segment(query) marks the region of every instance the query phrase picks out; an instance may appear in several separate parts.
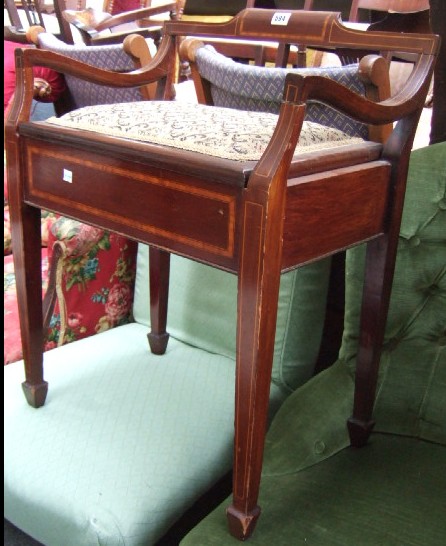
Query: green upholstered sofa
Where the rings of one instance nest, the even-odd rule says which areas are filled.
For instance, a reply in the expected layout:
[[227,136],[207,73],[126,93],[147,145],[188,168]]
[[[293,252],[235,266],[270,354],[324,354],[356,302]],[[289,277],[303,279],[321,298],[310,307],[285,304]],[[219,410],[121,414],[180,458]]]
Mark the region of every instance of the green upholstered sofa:
[[[350,416],[353,399],[353,365],[356,352],[359,306],[363,274],[363,248],[359,247],[347,253],[346,276],[346,314],[343,341],[339,357],[334,365],[316,376],[288,397],[276,415],[268,432],[259,503],[263,513],[250,540],[251,545],[378,546],[439,546],[444,544],[446,531],[446,141],[412,152],[398,253],[375,409],[376,425],[368,445],[361,449],[350,448],[345,420]],[[238,544],[228,533],[224,509],[227,500],[185,537],[180,546]]]
[[[34,410],[27,403],[20,387],[24,377],[23,360],[4,367],[5,441],[5,518],[22,530],[47,546],[134,545],[155,544],[187,509],[231,468],[233,443],[236,303],[236,276],[177,257],[172,257],[168,327],[171,336],[166,354],[162,356],[151,355],[146,335],[149,331],[148,248],[139,246],[136,285],[133,311],[135,322],[47,351],[44,358],[45,376],[51,387],[45,406]],[[330,264],[326,261],[285,274],[282,278],[275,350],[274,373],[271,395],[273,411],[297,387],[312,375],[319,349],[325,311],[325,295]]]

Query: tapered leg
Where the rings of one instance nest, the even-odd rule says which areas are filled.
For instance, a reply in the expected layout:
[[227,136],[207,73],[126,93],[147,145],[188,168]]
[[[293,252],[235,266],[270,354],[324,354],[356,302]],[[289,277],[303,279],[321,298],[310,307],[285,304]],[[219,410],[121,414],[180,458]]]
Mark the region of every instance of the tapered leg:
[[396,250],[396,244],[389,245],[389,237],[385,235],[368,243],[367,247],[359,342],[356,368],[355,391],[353,414],[348,421],[348,427],[351,445],[355,447],[361,447],[366,444],[374,425],[372,418],[378,376],[379,366],[392,285]]
[[282,107],[283,123],[278,124],[275,131],[282,132],[280,138],[274,138],[251,177],[243,201],[243,211],[241,220],[238,277],[237,338],[235,406],[235,435],[232,503],[226,511],[231,534],[240,540],[245,540],[252,534],[260,513],[258,501],[268,411],[271,376],[273,359],[282,256],[287,174],[291,159],[304,116],[304,107],[285,102]]
[[[48,389],[48,385],[43,376],[43,344],[44,340],[43,329],[42,296],[41,251],[41,210],[24,204],[24,192],[23,155],[17,142],[16,132],[14,124],[10,121],[8,116],[5,125],[5,147],[8,153],[7,158],[7,170],[8,192],[14,265],[22,347],[25,370],[25,380],[22,385],[25,396],[30,405],[37,408],[44,405]],[[16,92],[16,100],[21,94],[19,84]],[[22,78],[23,74],[19,71],[18,80],[18,85]]]
[[149,247],[149,260],[150,306],[151,330],[148,336],[149,343],[152,353],[159,355],[164,354],[167,347],[169,336],[166,330],[167,321],[168,301],[170,266],[170,253],[154,247]]
[[[360,322],[359,343],[356,367],[355,392],[353,413],[347,424],[352,446],[360,447],[366,444],[374,426],[372,418],[380,361],[394,274],[395,266],[410,156],[413,140],[414,130],[419,120],[421,108],[399,122],[391,136],[386,142],[383,155],[391,164],[390,186],[392,193],[390,198],[386,230],[383,235],[367,243],[363,295]],[[395,154],[395,150],[400,150],[399,154]]]
[[230,533],[242,540],[250,536],[261,510],[257,505],[263,454],[263,447],[266,428],[277,311],[278,294],[280,279],[280,264],[268,262],[267,268],[262,248],[264,243],[261,231],[263,212],[260,206],[248,202],[246,212],[246,222],[250,236],[245,237],[248,242],[242,251],[243,255],[239,278],[236,391],[235,428],[235,446],[233,502],[227,511]]
[[37,408],[44,404],[49,386],[43,377],[43,341],[42,292],[41,257],[40,210],[23,204],[18,211],[13,205],[11,212],[11,217],[14,263],[23,355],[25,366],[25,381],[22,385],[26,399],[30,405]]

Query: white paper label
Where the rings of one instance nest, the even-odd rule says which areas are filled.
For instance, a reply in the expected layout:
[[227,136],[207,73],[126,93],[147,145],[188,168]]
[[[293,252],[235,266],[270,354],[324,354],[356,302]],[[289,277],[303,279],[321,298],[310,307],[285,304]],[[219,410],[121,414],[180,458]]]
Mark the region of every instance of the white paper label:
[[65,169],[63,169],[63,181],[70,183],[72,183],[73,179],[73,175],[72,171]]
[[273,16],[271,21],[271,25],[279,25],[286,26],[291,16],[290,12],[286,13],[280,12],[275,12]]

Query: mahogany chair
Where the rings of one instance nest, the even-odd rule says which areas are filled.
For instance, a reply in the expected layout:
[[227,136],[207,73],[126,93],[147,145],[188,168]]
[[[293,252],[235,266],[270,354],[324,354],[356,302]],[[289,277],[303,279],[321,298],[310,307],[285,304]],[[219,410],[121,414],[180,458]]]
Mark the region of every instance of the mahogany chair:
[[150,0],[143,1],[141,8],[112,14],[113,2],[108,1],[104,2],[103,10],[99,11],[92,8],[85,8],[85,4],[74,10],[67,10],[65,6],[65,0],[54,0],[55,10],[62,25],[73,25],[79,32],[86,45],[97,45],[117,43],[122,43],[125,37],[131,33],[137,33],[151,38],[159,45],[164,18],[176,19],[181,13],[182,0],[175,0],[152,6]]
[[[47,13],[40,1],[30,0],[4,0],[4,7],[7,13],[9,21],[4,26],[4,39],[20,43],[27,43],[26,32],[28,28],[34,25],[38,25],[45,28],[46,23],[49,22]],[[68,43],[72,43],[72,34],[69,25],[61,24],[56,19],[54,28],[48,28],[48,31],[54,31],[57,26],[58,28],[57,36]]]
[[[145,39],[139,35],[140,40],[133,40],[127,43],[130,45],[120,44],[92,45],[87,47],[83,44],[67,44],[52,34],[47,32],[41,26],[34,26],[27,31],[28,41],[41,49],[64,55],[95,67],[121,72],[129,72],[149,62],[151,58],[150,46]],[[66,93],[59,98],[55,105],[56,111],[58,115],[75,108],[89,105],[119,102],[129,102],[154,98],[155,89],[149,85],[140,88],[120,89],[95,85],[94,83],[86,82],[67,74],[64,79],[67,85]]]
[[[55,22],[59,29],[57,36],[63,41],[69,44],[76,42],[72,27],[77,29],[83,41],[88,45],[99,45],[121,43],[126,36],[135,32],[152,39],[158,44],[161,38],[162,17],[176,18],[183,2],[171,1],[151,7],[151,0],[147,0],[137,9],[119,12],[119,7],[112,1],[108,0],[104,1],[102,10],[87,8],[85,0],[54,0],[52,6],[43,6],[40,0],[20,0],[20,11],[24,12],[23,22],[17,10],[17,3],[13,0],[4,0],[11,24],[4,27],[5,39],[26,43],[26,32],[29,27],[38,25],[45,28],[45,16],[54,15]],[[53,32],[54,28],[47,28],[48,32]],[[27,25],[22,25],[25,20]]]
[[[18,87],[5,130],[11,207],[11,221],[26,378],[22,388],[31,407],[43,406],[49,388],[43,374],[39,212],[42,207],[128,236],[151,245],[151,350],[162,354],[167,344],[166,320],[170,252],[235,273],[238,278],[237,345],[233,501],[227,510],[230,532],[242,541],[252,533],[261,510],[257,503],[267,418],[280,274],[366,241],[367,249],[354,405],[348,426],[352,446],[365,445],[374,425],[372,414],[381,349],[392,281],[410,152],[439,47],[437,36],[355,31],[341,26],[339,14],[323,12],[286,12],[286,24],[276,24],[270,10],[247,9],[222,26],[174,21],[166,22],[159,52],[149,65],[133,73],[116,75],[43,50],[18,51]],[[155,101],[99,106],[78,110],[60,118],[38,123],[28,122],[32,88],[29,73],[36,63],[104,85],[131,87],[158,81],[164,97],[168,99],[176,39],[183,36],[219,36],[223,38],[258,38],[273,42],[304,43],[310,46],[365,48],[416,53],[419,58],[403,91],[394,97],[375,103],[332,81],[316,76],[287,75],[280,114],[249,113],[212,106]],[[326,103],[359,121],[377,126],[397,122],[384,144],[345,137],[319,127],[312,129],[303,123],[307,103],[313,99]]]

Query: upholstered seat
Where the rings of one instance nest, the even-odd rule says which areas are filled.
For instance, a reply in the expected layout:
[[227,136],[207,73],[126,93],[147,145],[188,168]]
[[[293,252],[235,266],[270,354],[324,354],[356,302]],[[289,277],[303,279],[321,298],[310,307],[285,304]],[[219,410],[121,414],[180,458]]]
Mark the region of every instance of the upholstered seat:
[[[115,104],[108,106],[94,106],[76,110],[61,117],[47,120],[49,124],[63,128],[86,130],[90,132],[175,148],[236,161],[258,161],[269,143],[278,120],[278,116],[270,113],[241,111],[212,106],[184,103],[170,103],[166,101],[151,101],[126,104]],[[306,121],[302,130],[295,154],[316,152],[320,150],[364,143],[361,138],[352,137],[338,129]]]

